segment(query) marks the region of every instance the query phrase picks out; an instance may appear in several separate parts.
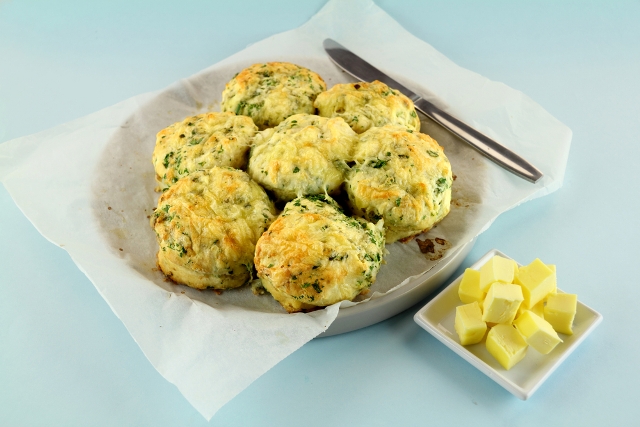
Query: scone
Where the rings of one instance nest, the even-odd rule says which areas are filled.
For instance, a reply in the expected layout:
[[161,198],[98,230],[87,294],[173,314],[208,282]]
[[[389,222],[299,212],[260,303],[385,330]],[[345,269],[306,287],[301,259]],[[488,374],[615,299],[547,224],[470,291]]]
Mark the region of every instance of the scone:
[[162,272],[175,282],[199,289],[211,288],[226,289],[239,287],[252,278],[254,249],[257,240],[275,218],[275,208],[262,188],[250,179],[246,173],[235,169],[215,167],[209,170],[195,172],[179,180],[160,197],[157,208],[151,219],[151,226],[155,230],[159,247],[157,262]]
[[328,91],[321,93],[316,99],[314,104],[320,116],[327,117],[341,117],[358,133],[362,133],[372,127],[379,127],[391,124],[398,125],[416,132],[420,130],[420,122],[413,103],[409,98],[378,80],[371,83],[363,82],[347,84],[337,84]]
[[357,142],[357,134],[340,118],[327,118],[304,114],[299,114],[290,117],[273,129],[266,130],[257,134],[250,155],[248,171],[252,178],[274,194],[279,200],[288,201],[302,195],[332,193],[339,190],[348,169],[347,163],[351,158],[351,154]]
[[249,147],[252,142],[252,138],[258,130],[250,118],[229,113],[206,113],[195,116],[189,117],[162,130],[157,135],[152,160],[156,174],[156,179],[164,189],[168,187],[191,172],[209,169],[215,166],[228,167],[239,169],[246,167]]
[[316,111],[313,104],[318,94],[326,90],[326,84],[320,76],[312,71],[294,64],[283,62],[268,62],[270,63],[255,64],[241,71],[227,83],[223,92],[221,105],[222,111],[233,112],[239,115],[245,115],[251,117],[258,127],[262,129],[275,126],[291,115],[301,113],[312,114]]
[[293,312],[326,306],[344,300],[351,300],[370,287],[375,280],[382,260],[384,248],[384,235],[381,223],[377,225],[358,219],[350,218],[344,214],[334,200],[324,194],[298,198],[288,203],[282,213],[262,236],[256,246],[255,265],[263,286],[288,312]]
[[355,164],[348,173],[346,188],[353,213],[374,222],[380,219],[384,219],[387,243],[413,236],[430,229],[447,215],[450,209],[452,178],[451,166],[441,146],[429,136],[418,132],[411,132],[402,127],[389,125],[379,128],[372,128],[360,135],[360,141],[354,153]]

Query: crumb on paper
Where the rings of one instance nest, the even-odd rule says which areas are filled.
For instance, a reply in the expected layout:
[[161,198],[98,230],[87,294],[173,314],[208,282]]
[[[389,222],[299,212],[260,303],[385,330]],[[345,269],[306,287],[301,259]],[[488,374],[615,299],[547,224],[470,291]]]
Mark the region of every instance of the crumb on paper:
[[263,295],[267,292],[260,280],[254,280],[251,284],[251,290],[254,295]]
[[442,238],[437,237],[432,240],[428,239],[421,240],[416,237],[416,241],[419,247],[421,253],[425,254],[427,259],[434,261],[441,259],[444,255],[447,250],[452,246],[450,242]]
[[425,254],[430,253],[434,253],[435,251],[435,246],[432,240],[430,239],[421,240],[418,238],[416,238],[416,241],[419,247],[421,253]]
[[399,241],[406,244],[407,243],[411,241],[415,238],[415,235],[411,235],[413,236],[410,236],[399,239]]
[[452,206],[468,208],[470,205],[469,203],[460,199],[453,199],[451,200],[451,204]]

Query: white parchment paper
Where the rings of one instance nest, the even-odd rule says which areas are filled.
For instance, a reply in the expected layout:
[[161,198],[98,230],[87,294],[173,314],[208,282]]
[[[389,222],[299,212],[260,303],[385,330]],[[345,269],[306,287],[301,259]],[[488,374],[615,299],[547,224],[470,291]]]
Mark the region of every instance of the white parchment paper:
[[444,147],[456,176],[451,214],[422,239],[440,239],[433,254],[422,255],[416,243],[388,245],[389,254],[369,297],[379,297],[432,268],[438,261],[485,230],[499,214],[523,202],[558,189],[562,184],[572,132],[524,94],[457,66],[426,43],[414,37],[369,0],[342,2],[333,0],[302,27],[263,40],[189,78],[180,81],[159,92],[140,95],[80,119],[34,135],[0,144],[0,178],[24,214],[47,239],[67,250],[77,265],[90,279],[158,371],[173,383],[205,418],[210,419],[219,408],[282,359],[328,328],[339,313],[339,304],[308,314],[286,314],[270,296],[255,297],[247,287],[217,295],[170,284],[155,268],[156,242],[147,220],[157,202],[151,156],[157,131],[186,116],[218,109],[223,85],[239,70],[256,62],[289,61],[314,69],[329,85],[353,80],[329,61],[322,48],[324,38],[333,38],[445,110],[522,155],[546,174],[537,184],[531,184],[499,168],[424,117],[421,130],[431,135]]

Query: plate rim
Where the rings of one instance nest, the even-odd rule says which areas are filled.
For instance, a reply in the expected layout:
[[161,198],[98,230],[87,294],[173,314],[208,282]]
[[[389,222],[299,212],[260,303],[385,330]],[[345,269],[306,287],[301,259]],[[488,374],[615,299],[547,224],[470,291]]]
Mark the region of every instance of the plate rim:
[[[448,256],[439,262],[426,272],[414,278],[400,287],[378,298],[348,307],[340,308],[337,317],[327,330],[318,336],[319,338],[332,336],[364,328],[385,320],[409,308],[433,292],[447,280],[463,262],[475,244],[477,237],[463,244]],[[375,319],[371,322],[367,321],[361,326],[356,325],[352,327],[351,323],[358,320],[358,317],[366,316],[370,312],[369,316]],[[381,314],[380,312],[390,305],[399,305],[401,309],[394,307]],[[429,289],[425,290],[425,286],[432,278],[436,278],[430,285]],[[445,277],[437,277],[443,273]],[[341,325],[344,321],[348,326]]]

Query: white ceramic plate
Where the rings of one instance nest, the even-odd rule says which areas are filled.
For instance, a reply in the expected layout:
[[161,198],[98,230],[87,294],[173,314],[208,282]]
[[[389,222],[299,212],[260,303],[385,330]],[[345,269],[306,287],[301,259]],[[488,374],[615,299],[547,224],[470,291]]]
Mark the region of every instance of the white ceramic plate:
[[[149,159],[155,143],[155,136],[158,130],[191,115],[218,108],[220,96],[226,83],[238,71],[259,60],[232,62],[214,66],[188,79],[176,83],[145,103],[123,122],[107,143],[93,177],[92,210],[111,252],[119,255],[126,266],[136,276],[141,274],[150,282],[171,293],[184,293],[188,297],[213,307],[223,303],[262,312],[283,313],[282,307],[268,295],[257,299],[247,287],[219,295],[214,292],[200,292],[168,282],[156,265],[157,242],[146,218],[152,207],[157,205],[158,193],[153,191],[157,184]],[[475,235],[463,215],[472,215],[484,196],[483,190],[470,183],[487,178],[485,168],[479,167],[471,160],[473,150],[462,144],[446,131],[435,126],[428,125],[429,133],[437,139],[460,170],[453,195],[458,203],[453,206],[447,218],[447,226],[443,223],[438,236],[459,249],[448,249],[451,255],[434,265],[418,251],[415,242],[411,242],[412,250],[399,250],[401,243],[390,245],[384,270],[396,269],[391,280],[385,280],[384,272],[378,276],[378,282],[372,291],[386,292],[405,278],[417,275],[432,265],[432,269],[396,290],[362,304],[340,309],[337,318],[322,336],[327,336],[356,330],[386,319],[416,304],[444,283],[465,258],[473,244],[459,244]],[[329,85],[351,81],[323,54],[318,57],[281,57],[308,67],[319,73]],[[461,225],[463,231],[444,231],[452,228],[451,222]],[[474,171],[473,179],[464,180],[465,171]],[[446,248],[438,246],[439,253]],[[137,149],[132,153],[130,146]]]
[[[414,315],[415,322],[451,349],[500,385],[520,399],[526,400],[538,389],[551,374],[578,346],[595,328],[602,320],[602,315],[579,301],[573,327],[574,335],[559,334],[563,342],[557,345],[555,349],[547,355],[543,355],[530,348],[523,360],[507,371],[489,353],[486,349],[484,340],[478,344],[467,346],[462,346],[454,329],[455,308],[463,304],[458,298],[458,286],[463,276],[460,276]],[[511,258],[496,250],[491,250],[469,268],[478,270],[493,256],[497,255],[507,258]]]

